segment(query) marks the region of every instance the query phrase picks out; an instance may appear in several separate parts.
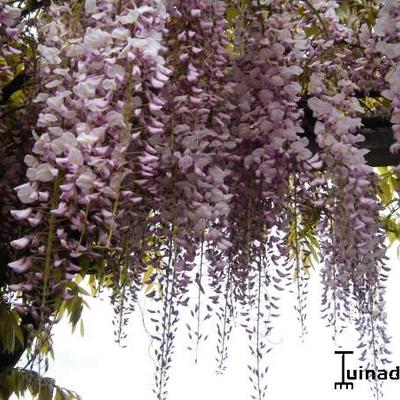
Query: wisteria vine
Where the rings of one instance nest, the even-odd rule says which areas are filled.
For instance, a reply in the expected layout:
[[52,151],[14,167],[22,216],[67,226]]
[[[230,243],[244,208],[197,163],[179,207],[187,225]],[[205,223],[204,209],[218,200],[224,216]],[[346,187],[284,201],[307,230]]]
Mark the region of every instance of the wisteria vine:
[[[82,293],[78,280],[87,276],[101,288],[109,288],[117,343],[124,345],[129,314],[135,309],[142,287],[151,302],[148,311],[156,363],[154,396],[159,400],[166,400],[176,336],[186,306],[191,309],[187,330],[196,363],[202,341],[207,338],[203,327],[216,317],[217,346],[216,369],[221,374],[226,368],[230,335],[237,323],[247,332],[252,363],[249,367],[254,399],[265,399],[267,388],[267,354],[273,349],[268,338],[280,313],[280,299],[285,291],[294,292],[301,337],[307,334],[307,297],[311,266],[321,262],[322,313],[336,340],[345,326],[354,325],[360,336],[360,357],[368,368],[377,369],[388,361],[390,339],[386,331],[385,284],[388,277],[384,207],[379,198],[379,178],[365,160],[368,151],[362,148],[363,116],[380,102],[389,105],[394,138],[391,151],[397,155],[400,142],[400,44],[399,40],[400,8],[397,1],[371,2],[371,12],[357,15],[336,1],[232,0],[75,0],[45,4],[32,23],[29,1],[22,9],[10,1],[0,0],[0,72],[2,96],[14,81],[30,75],[29,84],[23,91],[0,99],[1,160],[0,189],[2,193],[0,245],[8,251],[7,293],[19,314],[32,316],[37,323],[35,355],[39,355],[62,308],[75,303]],[[373,387],[376,399],[383,394],[376,382]],[[14,126],[17,117],[25,119],[21,126]]]

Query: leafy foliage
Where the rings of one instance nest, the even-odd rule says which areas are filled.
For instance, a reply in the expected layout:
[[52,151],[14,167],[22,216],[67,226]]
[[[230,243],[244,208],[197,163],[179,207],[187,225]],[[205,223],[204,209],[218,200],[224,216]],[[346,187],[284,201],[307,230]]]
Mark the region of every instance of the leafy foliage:
[[1,376],[0,387],[0,400],[8,400],[11,395],[13,394],[20,398],[26,394],[28,394],[39,400],[80,400],[80,397],[76,393],[60,387],[56,385],[53,379],[42,377],[38,373],[17,368],[7,371]]

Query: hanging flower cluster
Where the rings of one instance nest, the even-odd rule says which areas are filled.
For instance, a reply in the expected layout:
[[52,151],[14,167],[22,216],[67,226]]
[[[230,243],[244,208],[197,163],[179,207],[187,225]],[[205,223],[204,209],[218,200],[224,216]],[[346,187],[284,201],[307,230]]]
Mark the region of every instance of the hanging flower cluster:
[[22,29],[22,26],[20,22],[21,12],[20,8],[11,6],[4,0],[0,2],[0,74],[12,74],[8,65],[4,62],[6,58],[14,54],[19,54],[20,51],[15,44],[20,38],[20,33]]
[[10,243],[17,250],[29,249],[29,254],[11,263],[10,267],[25,278],[15,289],[29,289],[43,281],[43,296],[58,291],[63,299],[69,296],[64,283],[73,278],[80,269],[77,260],[85,254],[92,260],[100,256],[102,247],[111,247],[123,232],[122,219],[128,225],[132,219],[128,210],[118,206],[122,201],[136,205],[140,200],[141,181],[136,178],[134,190],[122,190],[126,181],[139,173],[134,167],[135,159],[127,157],[132,148],[140,155],[143,150],[138,139],[144,128],[131,130],[132,120],[145,121],[143,114],[146,108],[139,94],[150,96],[151,90],[158,90],[165,80],[163,60],[160,54],[160,27],[165,14],[163,6],[157,3],[145,5],[137,9],[124,4],[116,18],[113,1],[85,3],[85,16],[79,21],[69,21],[67,16],[75,11],[68,6],[52,6],[52,21],[41,28],[44,39],[39,45],[41,89],[35,100],[41,106],[32,154],[25,157],[29,181],[15,188],[19,198],[28,208],[12,211],[17,220],[28,222],[33,229],[31,233]]
[[[188,304],[188,288],[193,281],[201,287],[203,270],[194,272],[196,254],[203,258],[203,242],[208,238],[221,248],[230,245],[215,228],[212,233],[206,229],[216,220],[223,220],[228,215],[230,196],[224,181],[229,172],[226,168],[224,158],[229,146],[228,116],[223,110],[224,100],[220,93],[223,87],[224,72],[228,60],[225,34],[226,28],[224,2],[195,0],[191,1],[168,1],[167,6],[170,17],[165,38],[168,48],[166,63],[171,72],[169,82],[161,92],[160,108],[162,107],[164,127],[157,148],[160,161],[158,173],[158,196],[157,212],[153,221],[160,225],[156,235],[166,238],[166,243],[161,248],[166,262],[161,271],[155,270],[152,279],[163,289],[160,293],[162,302],[156,327],[157,336],[160,340],[160,348],[155,351],[158,362],[156,378],[157,395],[160,400],[166,396],[166,387],[178,315],[178,304]],[[196,321],[200,319],[200,297],[196,309]],[[196,332],[198,344],[200,332],[198,326]]]
[[381,93],[391,101],[392,109],[392,119],[394,136],[396,143],[392,145],[391,151],[395,152],[399,152],[400,134],[400,104],[399,89],[400,59],[400,45],[398,42],[399,29],[398,25],[400,20],[400,7],[398,3],[394,1],[387,1],[380,10],[375,26],[374,33],[380,40],[376,46],[377,50],[391,62],[392,67],[384,77],[389,87]]
[[[371,369],[388,362],[384,285],[387,278],[385,232],[379,218],[383,208],[377,196],[378,180],[365,158],[368,151],[360,148],[363,110],[361,99],[376,91],[392,101],[395,140],[400,143],[399,94],[397,79],[399,6],[390,0],[381,8],[374,32],[363,22],[358,32],[340,17],[340,4],[336,0],[293,2],[280,0],[260,1],[164,0],[78,0],[51,6],[36,27],[38,60],[36,96],[37,120],[32,130],[33,148],[25,154],[26,180],[14,188],[23,207],[11,209],[12,217],[24,227],[22,235],[9,242],[16,255],[8,265],[15,278],[9,288],[20,296],[22,304],[40,323],[40,329],[50,331],[57,304],[75,299],[77,292],[74,282],[77,274],[95,276],[102,285],[107,278],[114,310],[117,341],[122,344],[125,326],[143,285],[153,301],[148,311],[154,330],[156,364],[155,391],[158,400],[167,399],[167,386],[182,306],[190,306],[193,323],[187,324],[196,360],[203,335],[201,326],[214,312],[217,318],[218,348],[217,372],[224,372],[231,330],[237,321],[248,335],[253,363],[248,366],[256,400],[265,399],[267,367],[262,358],[272,350],[268,341],[274,318],[279,316],[279,299],[285,290],[294,291],[302,336],[306,335],[308,269],[321,255],[322,300],[323,312],[336,337],[353,318],[360,337],[361,357]],[[0,59],[18,50],[9,44],[18,41],[20,10],[0,3],[0,32],[9,39],[0,41]],[[382,394],[378,384],[374,388],[376,398]]]
[[[20,51],[16,48],[10,43],[18,41],[21,28],[19,21],[21,12],[19,8],[13,7],[2,1],[0,4],[0,78],[3,80],[12,76],[12,72],[6,61],[7,57]],[[1,169],[2,173],[0,179],[0,190],[4,197],[3,203],[1,207],[1,214],[2,220],[6,225],[10,220],[10,206],[13,202],[12,188],[18,184],[15,180],[15,176],[20,174],[14,169],[20,169],[20,163],[15,162],[14,154],[10,154],[13,146],[11,145],[4,154],[2,158],[4,165]],[[11,236],[9,236],[9,230],[10,226],[1,229],[0,234],[0,242],[3,246]],[[5,123],[3,115],[4,111],[0,110],[2,116],[1,127],[2,135],[5,136]],[[14,167],[7,171],[7,165],[11,165]],[[0,101],[3,99],[0,96]]]
[[[2,202],[0,206],[1,225],[0,232],[0,244],[2,257],[6,257],[10,249],[8,244],[16,235],[14,218],[10,215],[10,211],[20,204],[13,189],[25,179],[24,174],[26,169],[23,162],[24,155],[30,150],[30,139],[32,124],[36,122],[30,117],[31,106],[27,100],[23,109],[17,101],[10,101],[11,94],[1,91],[0,96],[0,135],[1,139],[0,158],[0,191],[2,195]],[[32,61],[27,58],[20,40],[24,27],[21,21],[21,8],[11,6],[3,0],[0,4],[0,80],[5,86],[12,85],[14,79],[19,79],[32,68]],[[17,128],[15,124],[15,118],[20,118],[22,122]],[[24,71],[20,71],[23,64]],[[17,66],[13,63],[15,59]]]
[[[328,318],[328,325],[333,327],[335,336],[349,323],[354,308],[356,313],[357,328],[360,334],[361,359],[365,361],[368,368],[377,368],[378,362],[387,363],[386,349],[389,339],[385,331],[386,320],[382,300],[386,268],[383,264],[386,251],[383,227],[378,219],[381,209],[372,186],[375,181],[372,168],[366,165],[364,156],[368,151],[357,146],[365,138],[357,132],[361,127],[361,115],[363,110],[354,92],[366,89],[357,85],[360,81],[357,75],[350,73],[365,63],[364,59],[359,60],[352,52],[358,38],[353,30],[339,22],[339,17],[332,11],[339,5],[331,1],[329,7],[324,4],[318,11],[325,14],[326,28],[332,40],[319,40],[313,50],[314,54],[329,53],[336,47],[343,46],[348,47],[339,53],[335,51],[336,65],[342,65],[339,70],[332,70],[330,57],[323,63],[312,63],[309,68],[313,70],[308,87],[310,97],[308,103],[316,120],[314,130],[320,150],[320,156],[326,167],[324,177],[315,179],[311,184],[326,191],[324,199],[317,200],[317,204],[326,210],[319,226],[322,234],[325,265],[322,270],[322,280],[324,289],[322,306]],[[363,69],[363,73],[371,80],[374,69]],[[376,397],[380,396],[380,388],[375,384],[374,391]]]
[[[221,338],[219,345],[219,370],[222,371],[227,357],[226,348],[230,332],[234,309],[240,312],[242,323],[251,340],[251,351],[256,363],[251,368],[251,378],[257,398],[261,398],[265,392],[264,379],[267,368],[261,367],[260,361],[263,355],[271,350],[265,341],[271,329],[270,317],[277,315],[279,293],[283,288],[292,269],[291,262],[279,276],[272,267],[273,250],[278,252],[282,258],[289,258],[288,246],[283,245],[288,238],[291,223],[296,217],[294,209],[289,209],[293,203],[291,173],[296,170],[302,171],[306,161],[311,159],[312,153],[307,148],[308,140],[299,136],[303,131],[301,124],[302,113],[298,106],[300,100],[301,86],[297,78],[302,72],[302,49],[305,44],[304,37],[296,32],[297,21],[293,21],[285,9],[265,21],[260,9],[251,8],[237,18],[236,27],[240,43],[227,75],[227,83],[224,93],[232,116],[230,126],[231,140],[235,144],[226,159],[231,171],[226,180],[232,199],[230,203],[231,208],[228,218],[223,223],[223,231],[231,246],[220,253],[212,253],[210,268],[223,267],[214,288],[221,298],[222,306],[219,311],[219,330]],[[302,302],[303,288],[299,281],[298,301]],[[283,2],[275,2],[275,7],[282,7]],[[272,227],[277,228],[279,233],[273,232]]]

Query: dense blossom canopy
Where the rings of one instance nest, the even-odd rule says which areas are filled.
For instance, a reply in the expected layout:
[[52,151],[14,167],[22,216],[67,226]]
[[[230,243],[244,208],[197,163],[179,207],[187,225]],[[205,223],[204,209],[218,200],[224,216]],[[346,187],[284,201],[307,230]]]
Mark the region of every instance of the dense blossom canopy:
[[[0,355],[29,351],[31,363],[46,361],[51,348],[51,329],[66,312],[73,326],[78,323],[86,292],[80,283],[84,277],[95,294],[107,287],[115,312],[115,335],[122,345],[128,318],[142,289],[151,300],[148,311],[156,345],[155,399],[165,400],[174,344],[182,307],[190,307],[193,321],[186,325],[195,355],[204,337],[200,326],[214,315],[218,337],[218,372],[223,372],[228,354],[228,341],[235,320],[247,331],[254,363],[249,367],[254,399],[266,398],[268,337],[279,314],[279,300],[285,291],[295,291],[301,335],[306,335],[307,282],[319,272],[323,284],[322,313],[335,338],[350,323],[359,331],[360,356],[365,366],[376,370],[389,362],[384,293],[388,273],[386,248],[400,233],[397,217],[400,166],[375,168],[368,161],[365,129],[384,127],[393,137],[390,149],[396,161],[400,146],[400,5],[399,1],[281,0],[110,0],[24,1],[0,0],[0,182],[1,200],[0,253],[2,257],[0,291],[0,322],[8,322],[8,334],[0,330]],[[381,397],[381,388],[375,381],[372,388],[376,398]],[[74,395],[52,386],[61,395]]]

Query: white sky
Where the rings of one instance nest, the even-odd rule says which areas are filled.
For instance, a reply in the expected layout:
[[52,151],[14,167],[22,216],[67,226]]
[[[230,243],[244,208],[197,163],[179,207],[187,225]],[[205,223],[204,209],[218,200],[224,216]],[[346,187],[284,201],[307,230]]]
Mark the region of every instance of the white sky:
[[[149,340],[143,328],[139,310],[135,313],[128,330],[127,348],[122,349],[114,342],[112,322],[112,311],[107,301],[96,299],[90,302],[92,309],[84,312],[85,335],[82,339],[77,331],[73,336],[64,322],[54,329],[56,360],[48,373],[60,385],[76,391],[86,400],[129,400],[156,400],[152,393],[154,366],[148,352]],[[316,270],[310,281],[307,324],[309,333],[304,342],[299,339],[300,329],[293,306],[296,297],[286,293],[281,316],[272,339],[278,343],[269,355],[270,368],[267,376],[269,387],[266,400],[287,400],[294,397],[298,399],[351,400],[362,400],[373,399],[368,383],[355,380],[354,391],[334,390],[334,382],[340,380],[340,358],[333,352],[339,348],[331,341],[331,331],[325,327],[320,317],[320,280]],[[239,325],[232,335],[226,373],[222,376],[215,376],[216,333],[213,325],[209,325],[210,339],[201,345],[199,363],[194,365],[194,355],[185,349],[189,343],[185,326],[177,334],[176,348],[169,386],[169,400],[215,400],[219,399],[240,400],[250,399],[251,385],[248,379],[247,366],[249,359],[247,339]],[[393,336],[392,351],[393,368],[400,363],[400,276],[399,263],[393,247],[389,263],[392,268],[388,285],[387,302],[389,333]],[[384,400],[399,400],[400,381],[388,381],[384,387]],[[345,350],[355,350],[357,335],[349,332],[340,340]],[[348,359],[347,368],[356,368],[360,365],[355,355]],[[194,320],[185,320],[190,323]]]

